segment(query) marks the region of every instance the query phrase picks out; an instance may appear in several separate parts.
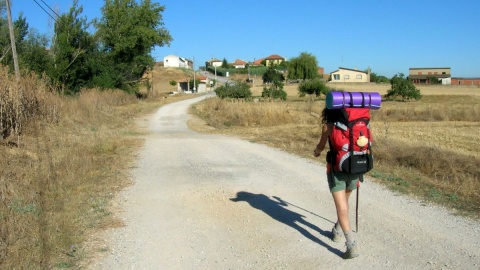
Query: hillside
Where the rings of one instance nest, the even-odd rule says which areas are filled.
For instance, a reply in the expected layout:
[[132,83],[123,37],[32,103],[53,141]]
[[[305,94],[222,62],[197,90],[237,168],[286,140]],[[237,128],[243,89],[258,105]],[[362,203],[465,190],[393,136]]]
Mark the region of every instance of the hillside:
[[[174,91],[177,91],[177,85],[172,86],[169,82],[174,81],[179,82],[193,79],[193,71],[191,70],[180,68],[160,67],[156,66],[150,73],[150,71],[145,74],[144,77],[149,79],[153,86],[153,95],[163,94]],[[145,87],[140,91],[146,91]]]

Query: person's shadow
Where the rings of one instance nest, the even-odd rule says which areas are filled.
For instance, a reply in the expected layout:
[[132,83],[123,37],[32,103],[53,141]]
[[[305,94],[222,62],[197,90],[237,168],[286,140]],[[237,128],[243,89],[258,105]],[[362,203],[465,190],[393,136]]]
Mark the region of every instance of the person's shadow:
[[236,198],[229,199],[234,202],[244,201],[250,204],[252,207],[260,210],[274,219],[284,224],[289,226],[298,231],[307,238],[314,242],[319,244],[326,248],[333,253],[339,256],[343,254],[340,250],[332,247],[315,236],[299,224],[306,226],[324,236],[330,238],[331,232],[323,230],[305,220],[305,217],[293,211],[287,209],[282,206],[287,206],[285,201],[277,197],[273,197],[279,201],[279,202],[273,200],[263,194],[257,194],[241,191],[236,194]]

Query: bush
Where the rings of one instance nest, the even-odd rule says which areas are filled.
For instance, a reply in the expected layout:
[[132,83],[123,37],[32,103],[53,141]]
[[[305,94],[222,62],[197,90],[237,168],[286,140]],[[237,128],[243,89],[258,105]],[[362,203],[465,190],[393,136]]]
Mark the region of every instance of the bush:
[[413,98],[413,99],[418,100],[421,98],[421,94],[419,89],[417,89],[413,83],[404,77],[404,74],[400,73],[398,73],[392,78],[390,82],[391,84],[391,88],[387,93],[385,97],[389,99],[393,99],[399,96],[401,97],[403,102],[404,101]]
[[200,80],[196,79],[195,80],[191,79],[189,82],[189,90],[193,90],[194,87],[194,85],[197,90],[200,83]]
[[266,98],[270,98],[277,99],[286,100],[287,96],[287,94],[283,89],[283,83],[278,81],[275,81],[272,86],[268,87],[270,88],[264,87],[262,93],[262,97]]
[[267,73],[264,73],[262,77],[264,85],[266,83],[272,83],[278,81],[284,81],[285,79],[283,74],[281,73],[280,73],[272,67],[269,67],[266,72]]
[[304,96],[307,94],[311,95],[314,94],[318,97],[322,94],[326,94],[329,92],[329,88],[326,86],[324,81],[320,79],[316,78],[317,79],[303,81],[299,86],[299,90],[300,96]]
[[252,97],[252,93],[249,85],[243,82],[236,82],[234,83],[228,83],[215,89],[215,92],[219,98],[223,99],[226,98],[238,98],[249,99]]
[[173,80],[169,81],[169,83],[172,87],[173,86],[177,85],[177,81]]

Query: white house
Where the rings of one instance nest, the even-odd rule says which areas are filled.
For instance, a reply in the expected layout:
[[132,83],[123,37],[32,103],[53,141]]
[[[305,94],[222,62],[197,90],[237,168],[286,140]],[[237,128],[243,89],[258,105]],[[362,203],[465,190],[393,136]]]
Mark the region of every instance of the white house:
[[370,72],[360,71],[356,69],[351,69],[339,67],[339,69],[331,73],[330,72],[331,81],[329,82],[336,83],[353,83],[366,82],[370,82]]
[[234,63],[232,65],[236,68],[245,68],[247,63],[246,61],[240,59],[236,59]]
[[207,66],[213,66],[220,67],[222,64],[224,62],[215,58],[213,58],[209,60],[206,63]]
[[173,55],[169,55],[165,57],[164,58],[164,67],[176,67],[192,69],[193,63],[192,61],[185,58]]

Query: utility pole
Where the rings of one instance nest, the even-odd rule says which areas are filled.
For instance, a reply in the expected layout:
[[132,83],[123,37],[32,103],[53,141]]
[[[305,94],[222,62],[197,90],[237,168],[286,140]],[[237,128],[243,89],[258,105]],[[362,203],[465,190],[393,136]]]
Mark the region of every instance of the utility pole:
[[196,89],[195,74],[195,57],[193,57],[192,65],[193,71],[193,93],[195,93]]
[[15,73],[17,81],[21,80],[20,79],[20,74],[17,56],[17,52],[16,49],[14,32],[12,20],[11,16],[10,1],[8,0],[6,0],[6,4],[8,20],[10,36],[12,50],[12,54],[13,56]]

